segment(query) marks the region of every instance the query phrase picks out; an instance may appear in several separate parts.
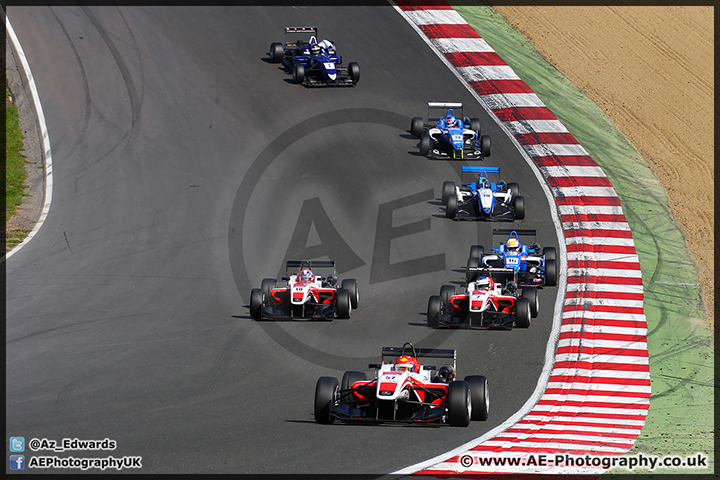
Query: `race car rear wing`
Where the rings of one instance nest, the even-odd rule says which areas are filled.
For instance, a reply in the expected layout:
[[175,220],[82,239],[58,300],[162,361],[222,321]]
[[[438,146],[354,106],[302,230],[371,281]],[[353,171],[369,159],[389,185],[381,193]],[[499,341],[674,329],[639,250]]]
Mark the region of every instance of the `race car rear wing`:
[[536,229],[499,229],[497,228],[492,230],[492,236],[501,235],[508,236],[515,232],[519,236],[536,236]]
[[319,268],[332,268],[334,275],[335,273],[335,261],[313,260],[312,261],[306,260],[287,260],[286,263],[286,273],[292,270],[295,271],[304,268],[316,269]]
[[284,27],[284,40],[285,46],[296,46],[298,42],[288,42],[287,37],[288,33],[310,33],[317,38],[318,27]]
[[502,285],[507,285],[508,282],[514,281],[515,277],[515,270],[511,268],[495,267],[466,267],[468,272],[478,272],[485,276],[491,277],[494,281],[499,283]]
[[[438,121],[445,116],[447,109],[453,109],[456,118],[463,119],[463,104],[458,102],[438,102],[431,101],[427,102],[428,110],[428,122]],[[431,116],[431,111],[436,111],[439,110],[443,110],[442,115],[438,116]]]
[[[452,366],[455,371],[457,369],[456,360],[456,350],[452,349],[443,349],[414,347],[412,344],[407,343],[402,347],[382,347],[382,364],[369,364],[368,367],[371,368],[380,369],[382,365],[387,363],[385,360],[387,356],[392,358],[401,356],[402,354],[411,355],[418,357],[433,358],[443,358],[452,359]],[[422,366],[423,370],[435,370],[436,366],[429,366],[425,365]],[[411,348],[407,348],[408,344]]]

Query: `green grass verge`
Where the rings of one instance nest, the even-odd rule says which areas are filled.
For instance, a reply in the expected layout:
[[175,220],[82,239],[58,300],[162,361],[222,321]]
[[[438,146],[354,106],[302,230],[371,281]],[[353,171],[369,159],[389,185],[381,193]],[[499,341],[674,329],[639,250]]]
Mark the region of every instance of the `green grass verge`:
[[[16,106],[11,104],[5,109],[6,133],[5,137],[6,173],[6,181],[4,186],[6,206],[6,223],[7,223],[23,200],[23,195],[26,177],[25,166],[26,156],[21,153],[24,149],[23,136],[19,124],[18,110]],[[10,98],[10,94],[6,87],[6,98]]]
[[[687,250],[682,233],[673,221],[665,190],[634,148],[599,107],[539,54],[525,37],[516,31],[494,10],[481,2],[463,1],[462,6],[453,6],[534,91],[605,171],[621,200],[624,212],[632,231],[641,266],[645,293],[645,313],[648,325],[648,340],[652,393],[649,413],[644,427],[630,454],[669,455],[689,455],[699,452],[707,454],[712,466],[714,447],[714,395],[713,334],[705,325],[699,290],[697,270]],[[654,473],[708,473],[715,470],[661,469]]]

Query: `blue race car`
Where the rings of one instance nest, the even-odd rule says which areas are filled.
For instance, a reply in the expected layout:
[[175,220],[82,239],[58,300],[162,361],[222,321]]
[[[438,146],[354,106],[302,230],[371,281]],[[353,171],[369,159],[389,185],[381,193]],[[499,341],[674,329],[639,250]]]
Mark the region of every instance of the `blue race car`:
[[517,183],[506,183],[502,180],[495,182],[490,181],[488,174],[500,174],[500,167],[488,167],[462,166],[462,173],[478,173],[477,181],[465,183],[459,186],[451,181],[444,181],[442,188],[442,202],[446,207],[446,217],[460,220],[464,219],[479,220],[504,220],[508,221],[521,220],[525,218],[525,211],[524,198],[519,195],[519,187]]
[[[490,276],[497,280],[505,276],[504,282],[511,279],[518,287],[557,286],[556,248],[552,247],[541,248],[536,242],[528,246],[519,242],[519,235],[529,235],[535,237],[536,230],[519,230],[493,229],[493,238],[498,235],[509,235],[507,241],[492,249],[493,254],[485,255],[483,246],[477,245],[472,246],[467,266],[470,273],[479,268],[487,268]],[[469,277],[468,282],[473,279]]]
[[[269,55],[271,63],[282,63],[284,67],[290,70],[293,75],[293,84],[304,84],[309,87],[324,86],[355,86],[360,78],[359,65],[353,61],[346,67],[341,66],[343,58],[337,54],[333,42],[327,40],[317,41],[318,27],[284,27],[284,43],[271,43]],[[298,40],[293,42],[288,40],[288,35],[296,33],[310,33],[311,35],[308,41]]]
[[[463,117],[463,103],[428,102],[428,122],[423,121],[422,117],[412,117],[410,133],[415,137],[420,139],[420,154],[429,158],[438,159],[475,159],[480,160],[491,155],[491,138],[487,135],[481,135],[481,127],[479,119]],[[443,117],[435,117],[437,111],[448,109]]]

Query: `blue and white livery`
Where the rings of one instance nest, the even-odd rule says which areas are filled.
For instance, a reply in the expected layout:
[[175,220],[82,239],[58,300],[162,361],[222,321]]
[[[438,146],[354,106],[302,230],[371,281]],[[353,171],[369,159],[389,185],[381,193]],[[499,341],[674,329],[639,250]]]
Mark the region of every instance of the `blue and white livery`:
[[489,174],[500,174],[500,167],[462,166],[463,180],[466,174],[477,174],[477,180],[459,185],[451,181],[444,181],[442,188],[442,202],[446,207],[446,217],[451,219],[490,220],[512,221],[525,219],[525,209],[524,198],[519,195],[519,185],[515,183],[507,183],[502,180],[490,181]]
[[[491,155],[491,138],[487,135],[481,135],[481,127],[479,119],[463,117],[463,103],[437,102],[428,102],[428,122],[423,121],[422,117],[412,117],[410,133],[415,137],[420,139],[420,154],[429,158],[438,159],[475,159],[480,160]],[[438,111],[444,111],[443,116],[436,116]]]

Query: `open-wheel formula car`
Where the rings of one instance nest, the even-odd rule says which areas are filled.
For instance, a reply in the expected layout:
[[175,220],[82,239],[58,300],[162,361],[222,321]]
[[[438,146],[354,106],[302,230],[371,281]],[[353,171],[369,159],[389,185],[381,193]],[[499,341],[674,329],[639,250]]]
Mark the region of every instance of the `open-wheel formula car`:
[[[435,159],[475,159],[480,160],[491,155],[491,138],[487,135],[481,135],[481,127],[479,119],[463,117],[463,103],[439,102],[428,102],[428,119],[426,123],[421,117],[412,117],[410,133],[415,137],[420,139],[420,155]],[[436,116],[439,110],[446,112],[441,116]]]
[[[359,65],[355,62],[351,62],[346,67],[342,66],[342,57],[337,54],[334,43],[329,40],[317,41],[318,27],[284,27],[284,41],[271,43],[269,54],[271,63],[281,63],[293,73],[293,84],[304,84],[309,87],[326,86],[354,86],[358,83],[360,76]],[[311,33],[308,42],[301,39],[294,41],[288,41],[288,36]]]
[[557,274],[556,251],[555,247],[546,247],[542,248],[535,242],[529,245],[521,244],[519,240],[520,235],[532,236],[534,241],[537,232],[532,229],[519,230],[499,229],[493,229],[493,239],[499,236],[507,236],[507,241],[503,242],[496,248],[491,248],[492,253],[485,256],[483,247],[479,245],[472,247],[468,267],[477,267],[488,268],[494,279],[498,276],[509,276],[519,287],[534,286],[557,286]]
[[[288,283],[284,286],[278,287],[275,277],[262,279],[261,288],[252,289],[250,297],[250,315],[257,320],[292,318],[322,320],[345,319],[350,318],[352,310],[358,306],[359,294],[356,279],[344,279],[338,288],[334,261],[311,261],[290,260],[286,261],[286,275],[281,278]],[[331,269],[333,272],[324,277],[315,275],[312,269]]]
[[446,207],[446,218],[462,220],[501,220],[508,221],[521,220],[525,218],[525,207],[524,198],[519,195],[519,185],[515,183],[507,183],[500,179],[496,182],[490,181],[489,174],[500,174],[500,167],[462,166],[463,178],[468,173],[478,174],[477,181],[465,183],[465,177],[462,185],[457,185],[451,181],[445,181],[442,186],[442,202]]
[[[422,424],[448,424],[454,426],[468,426],[471,420],[487,420],[489,411],[489,391],[486,377],[479,375],[466,376],[463,380],[456,380],[456,351],[452,349],[416,348],[411,343],[406,343],[401,347],[382,347],[381,363],[367,366],[376,371],[375,378],[368,381],[365,372],[345,371],[340,384],[335,377],[321,376],[316,383],[314,415],[316,422],[323,424],[333,423],[336,419],[351,422],[396,422]],[[419,360],[427,358],[444,359],[446,364],[439,367],[420,364]]]
[[478,258],[471,256],[478,253],[473,246],[466,268],[466,287],[457,293],[455,285],[443,285],[440,290],[440,294],[431,296],[428,301],[427,314],[427,323],[431,328],[453,327],[481,327],[510,329],[514,327],[529,328],[532,318],[537,317],[539,305],[536,287],[525,287],[520,290],[509,275],[492,277],[490,268],[476,267]]

